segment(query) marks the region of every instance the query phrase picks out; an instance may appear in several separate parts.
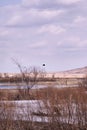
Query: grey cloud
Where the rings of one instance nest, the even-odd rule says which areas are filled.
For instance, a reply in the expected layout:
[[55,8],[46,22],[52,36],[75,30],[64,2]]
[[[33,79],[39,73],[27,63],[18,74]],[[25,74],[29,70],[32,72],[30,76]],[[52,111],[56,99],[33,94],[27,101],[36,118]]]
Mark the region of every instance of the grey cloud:
[[10,26],[14,27],[12,26],[19,27],[17,26],[22,27],[35,26],[45,24],[47,24],[51,22],[55,22],[58,18],[59,19],[60,16],[64,14],[65,11],[63,10],[43,10],[31,9],[25,10],[26,9],[22,10],[22,13],[21,11],[12,16],[6,23],[6,26]]
[[22,2],[23,6],[33,8],[57,8],[64,5],[65,6],[69,6],[73,4],[79,3],[81,0],[52,0],[54,1],[47,0],[41,1],[43,0],[31,0],[33,1],[26,0],[22,0]]

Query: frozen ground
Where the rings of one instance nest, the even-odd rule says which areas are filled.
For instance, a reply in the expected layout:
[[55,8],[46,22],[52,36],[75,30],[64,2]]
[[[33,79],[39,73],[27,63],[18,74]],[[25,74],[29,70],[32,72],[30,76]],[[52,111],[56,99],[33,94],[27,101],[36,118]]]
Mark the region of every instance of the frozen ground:
[[[84,116],[85,116],[87,115],[87,111],[83,116],[83,113],[78,105],[80,104],[78,104],[72,103],[68,105],[67,103],[65,104],[60,104],[56,107],[58,107],[60,111],[60,116],[56,111],[52,111],[52,107],[49,103],[48,101],[44,102],[40,100],[23,100],[19,101],[2,101],[0,102],[0,106],[3,106],[0,108],[5,109],[6,106],[11,106],[7,108],[5,112],[6,116],[5,114],[6,119],[8,117],[8,113],[13,112],[11,113],[12,119],[17,120],[25,120],[41,122],[48,122],[56,119],[56,121],[61,122],[72,124],[77,124],[80,118],[81,118],[84,124],[85,120]],[[87,105],[86,106],[87,108]]]

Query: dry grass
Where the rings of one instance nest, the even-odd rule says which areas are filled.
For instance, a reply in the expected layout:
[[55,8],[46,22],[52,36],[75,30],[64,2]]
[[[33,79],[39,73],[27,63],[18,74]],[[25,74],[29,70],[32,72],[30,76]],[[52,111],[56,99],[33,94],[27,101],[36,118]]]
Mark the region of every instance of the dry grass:
[[[23,121],[22,118],[20,120],[14,121],[12,118],[14,114],[13,110],[13,106],[12,104],[8,105],[6,104],[2,104],[1,108],[3,108],[3,110],[0,114],[0,117],[4,116],[2,117],[4,118],[0,118],[0,130],[39,130],[87,130],[87,94],[85,89],[81,87],[79,88],[66,88],[60,89],[52,87],[50,87],[46,88],[33,90],[30,91],[31,96],[30,95],[26,95],[26,97],[23,97],[22,95],[22,99],[32,99],[30,98],[35,99],[40,100],[43,102],[46,112],[45,114],[43,111],[43,109],[41,105],[40,108],[41,112],[37,113],[33,112],[32,119],[34,115],[39,116],[42,118],[46,116],[48,117],[48,122],[46,123],[43,122],[39,123],[28,120],[29,121]],[[23,89],[22,91],[18,90],[1,90],[0,93],[0,99],[3,100],[3,98],[7,100],[12,100],[17,99],[18,94],[19,96],[20,97],[23,92]],[[26,114],[30,117],[29,113]],[[6,114],[10,116],[5,116]],[[23,109],[22,107],[21,109]],[[15,106],[14,107],[15,109]]]
[[18,94],[18,90],[16,89],[0,89],[0,100],[15,100]]

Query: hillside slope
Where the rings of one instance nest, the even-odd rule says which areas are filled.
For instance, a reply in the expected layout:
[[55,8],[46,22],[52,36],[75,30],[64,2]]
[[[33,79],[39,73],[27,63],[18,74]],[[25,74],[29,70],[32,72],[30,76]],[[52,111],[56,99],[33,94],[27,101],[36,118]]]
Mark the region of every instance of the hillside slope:
[[65,71],[58,72],[52,73],[47,73],[47,77],[52,77],[54,74],[54,77],[59,78],[57,77],[62,78],[82,78],[86,76],[87,74],[87,66],[85,67],[79,68]]
[[74,69],[65,71],[62,72],[64,73],[77,74],[87,74],[87,65],[86,67]]

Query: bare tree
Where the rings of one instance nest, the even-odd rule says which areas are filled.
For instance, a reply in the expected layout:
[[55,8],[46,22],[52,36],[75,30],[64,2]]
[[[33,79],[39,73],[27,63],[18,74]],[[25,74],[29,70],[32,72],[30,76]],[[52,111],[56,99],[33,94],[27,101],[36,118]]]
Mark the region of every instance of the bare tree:
[[20,71],[20,75],[22,84],[19,88],[20,95],[22,98],[26,98],[25,99],[30,97],[30,91],[32,88],[37,86],[38,81],[42,80],[43,79],[44,79],[45,72],[42,71],[42,69],[36,67],[32,67],[26,68],[28,67],[22,67],[17,61],[13,59],[14,63],[16,64]]

